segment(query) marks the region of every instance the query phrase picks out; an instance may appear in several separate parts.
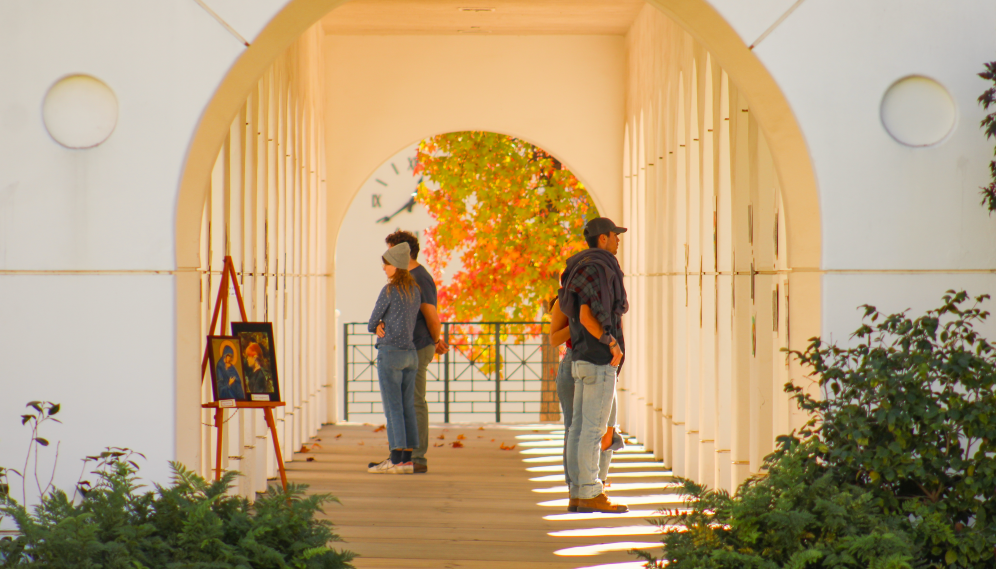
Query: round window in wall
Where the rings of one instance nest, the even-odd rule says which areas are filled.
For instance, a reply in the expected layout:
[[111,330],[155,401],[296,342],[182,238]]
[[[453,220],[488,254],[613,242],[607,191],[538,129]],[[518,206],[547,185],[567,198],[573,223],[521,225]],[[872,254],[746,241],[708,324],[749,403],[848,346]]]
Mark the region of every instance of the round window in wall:
[[956,111],[954,101],[945,87],[933,79],[922,76],[908,76],[897,81],[890,86],[883,97],[880,110],[882,123],[889,134],[897,141],[907,146],[916,147],[930,146],[941,142],[955,127]]
[[82,149],[94,147],[105,141],[111,134],[115,128],[118,116],[118,101],[113,91],[103,82],[89,75],[71,75],[58,80],[47,92],[43,104],[43,119],[47,130],[54,140],[67,148]]

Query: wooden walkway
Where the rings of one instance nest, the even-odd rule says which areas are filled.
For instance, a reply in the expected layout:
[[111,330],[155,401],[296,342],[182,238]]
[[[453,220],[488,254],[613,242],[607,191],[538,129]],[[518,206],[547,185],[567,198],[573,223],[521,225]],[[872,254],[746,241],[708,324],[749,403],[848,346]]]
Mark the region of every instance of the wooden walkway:
[[429,470],[425,475],[368,475],[366,464],[387,457],[386,436],[372,425],[345,424],[324,426],[307,453],[298,453],[288,467],[289,479],[311,485],[311,491],[332,493],[343,502],[325,509],[345,543],[335,545],[358,553],[356,568],[535,569],[561,569],[591,567],[627,569],[642,566],[627,550],[633,548],[659,548],[660,540],[655,528],[646,521],[658,508],[678,506],[669,473],[636,445],[616,455],[610,475],[610,497],[629,503],[631,511],[628,515],[566,514],[567,495],[561,469],[562,430],[560,425],[432,425]]

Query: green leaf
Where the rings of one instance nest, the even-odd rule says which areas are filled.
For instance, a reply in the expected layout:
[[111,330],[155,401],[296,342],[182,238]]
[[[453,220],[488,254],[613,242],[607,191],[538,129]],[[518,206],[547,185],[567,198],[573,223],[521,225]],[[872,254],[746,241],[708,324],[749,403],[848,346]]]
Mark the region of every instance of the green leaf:
[[40,437],[36,437],[34,440],[39,444],[43,446],[49,446],[49,442],[47,439]]

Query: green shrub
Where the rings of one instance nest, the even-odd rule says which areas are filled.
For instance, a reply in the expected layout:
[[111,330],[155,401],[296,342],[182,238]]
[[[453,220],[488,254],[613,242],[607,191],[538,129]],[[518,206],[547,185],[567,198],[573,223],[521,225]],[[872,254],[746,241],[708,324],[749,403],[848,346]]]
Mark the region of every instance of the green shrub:
[[[691,512],[653,521],[660,525],[677,524],[687,529],[683,532],[670,532],[663,535],[665,558],[672,564],[668,567],[707,569],[834,567],[844,569],[909,569],[918,552],[915,537],[896,517],[883,516],[871,493],[856,485],[841,483],[828,468],[818,461],[819,452],[814,441],[788,441],[775,453],[769,456],[767,476],[751,478],[740,487],[735,498],[722,491],[712,491],[686,480],[682,492],[691,499]],[[644,552],[635,552],[655,564],[657,559]]]
[[156,486],[154,492],[142,491],[137,482],[137,466],[121,451],[107,451],[96,473],[99,479],[77,502],[58,488],[42,496],[41,502],[30,511],[7,496],[0,507],[0,513],[14,518],[21,534],[16,538],[0,541],[0,566],[11,567],[132,569],[141,568],[349,568],[353,553],[329,549],[328,542],[340,540],[332,531],[330,522],[315,517],[326,503],[338,501],[329,494],[305,496],[305,485],[289,484],[287,492],[274,485],[251,505],[245,498],[225,494],[238,474],[231,472],[212,484],[177,463],[172,463],[173,481],[168,487]]
[[[813,338],[805,351],[792,353],[813,370],[824,396],[817,399],[791,383],[785,388],[813,418],[800,433],[778,438],[778,450],[765,460],[766,476],[745,481],[734,498],[687,483],[685,492],[695,499],[692,513],[663,520],[689,525],[690,531],[665,536],[665,558],[678,567],[941,567],[988,568],[995,567],[996,522],[996,349],[974,328],[990,315],[979,307],[989,296],[978,296],[972,304],[965,292],[948,291],[941,306],[913,320],[905,312],[886,316],[865,305],[865,323],[854,333],[854,346],[845,349]],[[841,529],[846,526],[861,528],[855,535]],[[747,556],[735,562],[731,552]],[[845,552],[854,560],[843,561]]]

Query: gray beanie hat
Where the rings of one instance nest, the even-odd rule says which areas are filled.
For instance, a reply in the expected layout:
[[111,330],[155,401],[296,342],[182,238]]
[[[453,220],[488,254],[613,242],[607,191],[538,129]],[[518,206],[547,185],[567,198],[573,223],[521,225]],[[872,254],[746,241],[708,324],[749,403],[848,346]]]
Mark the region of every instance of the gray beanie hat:
[[407,242],[402,242],[390,248],[383,254],[383,258],[391,265],[399,269],[407,270],[409,265],[411,248]]

